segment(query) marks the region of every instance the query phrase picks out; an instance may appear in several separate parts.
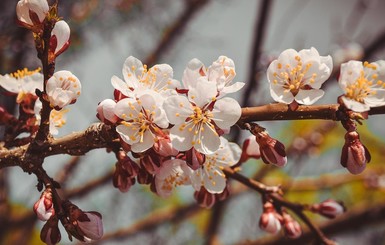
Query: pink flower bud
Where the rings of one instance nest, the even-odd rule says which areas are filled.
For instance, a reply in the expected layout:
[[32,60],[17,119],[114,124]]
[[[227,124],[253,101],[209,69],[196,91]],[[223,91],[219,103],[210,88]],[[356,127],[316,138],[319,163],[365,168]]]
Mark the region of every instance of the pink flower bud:
[[245,140],[243,144],[241,157],[239,162],[244,163],[242,162],[246,162],[249,158],[253,158],[258,159],[261,157],[260,148],[259,144],[257,143],[256,138],[254,135],[251,135]]
[[65,224],[65,228],[69,235],[73,236],[79,240],[85,242],[90,242],[101,239],[103,235],[103,230],[102,217],[100,213],[92,211],[84,212],[75,205],[68,201],[62,203],[63,209],[69,220],[69,223]]
[[62,70],[64,71],[59,71],[54,73],[52,77],[47,81],[46,88],[47,93],[49,102],[52,107],[58,110],[70,104],[75,103],[81,92],[81,85],[79,79],[69,71]]
[[49,6],[47,0],[20,0],[17,4],[16,9],[17,17],[20,24],[21,25],[29,29],[31,29],[35,31],[41,30],[41,28],[37,27],[44,21],[49,10]]
[[115,115],[114,110],[116,103],[114,100],[110,99],[106,99],[104,100],[98,104],[97,111],[97,115],[96,115],[99,120],[107,124],[114,124],[120,119]]
[[260,147],[260,151],[262,160],[267,164],[273,164],[279,167],[283,167],[287,163],[287,159],[285,150],[285,146],[280,142],[275,139],[271,138],[266,131],[262,132],[261,132],[256,135],[256,140],[258,143]]
[[145,184],[143,185],[151,184],[153,182],[154,178],[154,176],[147,171],[144,167],[139,167],[139,171],[138,173],[137,180],[139,184]]
[[54,54],[54,58],[58,56],[68,48],[70,43],[70,28],[67,23],[63,20],[59,20],[61,21],[56,22],[54,27],[51,33],[50,44],[50,52]]
[[266,203],[265,203],[263,208],[264,210],[260,218],[259,223],[260,228],[265,231],[273,234],[277,234],[281,229],[281,224],[282,216],[278,214],[275,210],[273,205],[269,202],[268,202]]
[[207,208],[211,208],[216,202],[225,200],[230,194],[229,187],[229,185],[227,185],[223,191],[222,193],[215,193],[215,194],[208,192],[203,186],[199,191],[195,191],[194,194],[194,198],[201,207]]
[[159,154],[159,155],[164,157],[175,156],[179,153],[176,149],[172,147],[171,141],[168,135],[164,135],[166,136],[158,136],[153,146],[154,151]]
[[292,218],[289,214],[285,213],[283,215],[283,226],[285,234],[288,238],[294,239],[300,237],[302,233],[302,231],[301,227],[297,221]]
[[135,184],[135,177],[138,175],[139,169],[138,165],[134,162],[128,157],[124,154],[120,160],[116,163],[116,169],[113,176],[113,183],[114,187],[118,188],[121,192],[125,192],[129,191],[130,187]]
[[101,239],[103,235],[103,230],[102,217],[100,213],[91,211],[92,212],[84,212],[83,215],[78,218],[77,223],[79,229],[79,233],[82,233],[84,236],[84,240],[88,242],[89,242]]
[[356,131],[352,131],[345,134],[345,143],[342,149],[341,160],[341,165],[348,169],[350,173],[354,174],[358,174],[364,171],[368,162],[370,162],[371,158],[370,154],[367,148],[362,144],[360,140],[359,135]]
[[153,174],[155,174],[158,170],[160,168],[161,164],[163,161],[162,157],[157,154],[153,149],[151,149],[141,158],[140,159],[140,165],[144,167],[148,173]]
[[342,214],[346,211],[346,209],[342,202],[337,202],[337,201],[330,199],[328,199],[318,204],[315,204],[311,206],[311,211],[316,212],[328,218],[334,218]]
[[56,244],[61,240],[61,236],[60,231],[58,227],[58,220],[56,216],[52,216],[45,224],[42,229],[40,235],[40,240],[49,245],[53,245]]
[[187,164],[192,170],[196,170],[204,164],[205,160],[206,159],[205,154],[198,152],[195,148],[191,148],[190,150],[185,153],[185,160]]
[[55,215],[55,210],[53,206],[52,197],[52,193],[50,188],[47,188],[42,194],[40,198],[34,205],[33,209],[37,216],[41,221],[47,221],[51,216]]

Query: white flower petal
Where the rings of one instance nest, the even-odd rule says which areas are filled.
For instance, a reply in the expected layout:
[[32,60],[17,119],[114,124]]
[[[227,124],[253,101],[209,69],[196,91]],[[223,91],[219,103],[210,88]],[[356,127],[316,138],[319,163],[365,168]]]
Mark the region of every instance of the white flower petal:
[[163,107],[166,113],[168,119],[171,124],[181,124],[181,123],[185,122],[186,118],[190,116],[193,112],[191,108],[191,104],[186,97],[177,95],[175,95],[166,99],[164,103],[163,102]]
[[299,104],[310,105],[314,103],[318,100],[324,95],[324,91],[319,89],[314,89],[310,90],[300,90],[296,96],[295,95],[295,99]]
[[197,81],[193,88],[191,87],[188,93],[189,100],[199,107],[202,108],[207,104],[212,101],[216,99],[217,91],[216,83],[210,82],[204,77],[200,77]]
[[19,92],[21,88],[21,83],[22,81],[10,76],[8,74],[3,76],[1,74],[0,77],[0,86],[4,88],[6,90],[13,93],[19,93]]
[[195,84],[198,78],[202,76],[202,74],[200,74],[200,71],[205,71],[204,64],[199,60],[195,58],[191,60],[190,60],[186,68],[183,73],[182,84],[183,84],[183,88],[188,89],[191,87],[195,86]]
[[132,152],[140,153],[145,151],[152,147],[154,144],[154,140],[155,136],[154,135],[150,130],[146,130],[143,135],[143,140],[141,141],[139,141],[131,145],[131,148]]
[[289,91],[286,91],[283,87],[271,84],[270,87],[270,93],[272,97],[275,101],[287,104],[290,104],[292,101],[293,103],[294,98],[293,94]]
[[356,112],[362,112],[369,111],[370,109],[370,107],[368,105],[358,102],[354,100],[352,100],[344,96],[340,97],[347,108]]
[[193,134],[190,132],[189,132],[187,128],[181,129],[180,127],[176,126],[174,126],[170,131],[170,138],[173,146],[176,150],[181,151],[185,151],[189,150],[193,147],[192,143],[193,139]]
[[[224,189],[226,186],[226,178],[223,176],[219,174],[213,174],[213,173],[209,175],[206,174],[203,179],[204,183],[204,186],[207,191],[213,194],[220,193],[222,193]],[[222,172],[219,170],[218,170],[218,171]]]
[[213,114],[213,120],[219,128],[228,128],[234,125],[239,119],[241,115],[241,108],[237,101],[231,98],[226,97],[219,100],[214,104],[214,108],[212,112]]
[[[206,124],[203,124],[203,130],[200,135],[199,140],[198,138],[199,134],[194,138],[194,142],[195,142],[194,148],[198,151],[205,154],[213,154],[219,148],[220,144],[220,140],[218,134],[211,127]],[[189,130],[185,130],[183,131],[187,131]],[[192,135],[190,132],[189,133]]]
[[383,89],[377,89],[372,91],[376,93],[374,94],[368,95],[364,100],[365,104],[371,107],[376,107],[385,105],[385,90]]
[[140,137],[138,137],[138,131],[137,129],[133,129],[133,127],[128,127],[124,125],[119,125],[116,127],[116,131],[118,132],[120,136],[127,144],[131,145],[140,141]]
[[125,61],[123,65],[122,73],[124,77],[124,79],[129,87],[134,88],[138,87],[139,85],[139,81],[142,77],[144,69],[142,62],[138,59],[132,56],[129,56]]
[[229,86],[224,87],[221,91],[221,93],[227,94],[236,92],[243,88],[245,84],[246,83],[241,82],[237,82]]

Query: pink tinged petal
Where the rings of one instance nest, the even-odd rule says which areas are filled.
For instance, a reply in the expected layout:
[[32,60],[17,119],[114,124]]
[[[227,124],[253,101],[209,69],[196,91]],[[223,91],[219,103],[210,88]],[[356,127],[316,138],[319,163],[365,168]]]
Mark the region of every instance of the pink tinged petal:
[[138,59],[132,56],[129,56],[125,61],[123,66],[122,73],[124,77],[124,79],[128,85],[129,87],[136,88],[139,86],[139,81],[142,77],[144,70],[144,68],[142,62]]
[[203,179],[204,171],[201,167],[196,170],[190,175],[190,179],[192,187],[197,191],[199,191],[201,188],[203,183]]
[[[153,133],[150,130],[146,130],[143,135],[143,139],[139,139],[139,141],[133,144],[132,143],[131,149],[133,152],[140,153],[145,151],[152,147],[154,145],[154,141],[155,137]],[[139,135],[138,138],[140,138]]]
[[5,76],[0,75],[0,86],[4,88],[6,90],[13,93],[19,93],[21,89],[21,85],[22,81],[23,80],[17,79],[8,75],[3,75]]
[[53,75],[47,82],[46,89],[49,100],[52,107],[59,107],[61,108],[65,106],[74,102],[80,95],[81,89],[81,85],[79,79],[74,75],[71,72],[64,70],[54,73]]
[[63,20],[59,20],[61,21],[56,22],[54,27],[51,33],[51,40],[54,36],[56,40],[56,47],[54,51],[54,54],[57,56],[68,48],[69,44],[70,32],[70,28],[68,24]]
[[[203,131],[201,131],[201,134],[194,137],[194,148],[198,151],[205,154],[213,154],[219,148],[220,144],[220,140],[218,134],[209,125],[205,124],[203,124]],[[193,135],[192,132],[188,132],[192,135]],[[189,131],[185,129],[184,131]]]
[[173,146],[176,150],[181,151],[185,151],[189,150],[193,147],[192,143],[193,139],[193,133],[189,132],[187,128],[182,128],[178,126],[174,126],[170,131],[170,138]]
[[103,234],[103,228],[102,219],[100,214],[95,212],[84,212],[87,216],[90,221],[77,221],[79,227],[84,234],[86,239],[94,240],[98,240],[102,238]]
[[370,106],[367,105],[354,100],[348,98],[344,96],[341,97],[341,98],[345,106],[349,109],[356,112],[363,112],[368,111],[370,110]]
[[193,112],[192,107],[191,109],[191,104],[186,97],[177,95],[175,95],[166,99],[164,103],[163,104],[163,109],[164,109],[167,116],[169,122],[172,124],[178,125],[185,122],[185,121]]
[[279,220],[275,215],[274,212],[266,212],[268,213],[263,213],[260,218],[259,225],[261,229],[265,231],[273,234],[277,234],[281,229],[281,224]]
[[312,89],[310,90],[300,90],[296,96],[295,95],[295,99],[299,104],[310,105],[314,103],[318,100],[324,95],[324,91],[322,90],[316,89]]
[[[156,190],[157,194],[164,198],[169,197],[172,193],[174,187],[180,185],[184,185],[189,184],[189,176],[191,172],[184,161],[179,159],[175,159],[171,160],[168,160],[162,163],[162,167],[158,171],[155,177],[155,182]],[[170,184],[170,179],[174,180]],[[189,172],[184,172],[187,170]]]
[[98,116],[99,119],[103,122],[107,121],[114,124],[115,123],[117,122],[119,118],[115,115],[114,111],[115,109],[116,103],[114,100],[110,99],[106,99],[99,103],[99,104],[97,108]]
[[203,63],[199,60],[195,58],[190,61],[189,62],[186,68],[183,73],[182,83],[185,89],[190,89],[190,87],[195,86],[195,84],[198,78],[202,76],[201,72],[205,72],[205,68]]
[[285,103],[286,104],[290,104],[292,101],[293,103],[294,98],[293,94],[289,91],[286,91],[283,87],[276,85],[271,84],[270,89],[270,93],[273,99],[277,102]]
[[215,168],[213,172],[210,172],[206,170],[206,172],[203,179],[205,189],[210,193],[214,194],[218,193],[222,193],[226,186],[226,179],[223,174],[219,169],[217,170],[221,172],[214,172],[215,170]]
[[207,104],[215,100],[217,95],[217,88],[215,83],[211,82],[209,82],[206,78],[202,77],[200,77],[194,86],[189,89],[188,95],[189,101],[193,102],[198,107],[202,108]]
[[18,2],[16,9],[17,16],[19,20],[20,21],[27,24],[32,26],[32,25],[37,24],[39,23],[33,23],[33,22],[30,17],[30,11],[35,14],[38,18],[38,20],[41,24],[45,18],[49,10],[49,6],[47,0],[22,0]]
[[213,114],[213,120],[219,128],[225,128],[223,129],[229,128],[235,124],[239,119],[241,115],[241,108],[237,101],[231,98],[226,97],[219,100],[214,104],[214,108],[212,112]]

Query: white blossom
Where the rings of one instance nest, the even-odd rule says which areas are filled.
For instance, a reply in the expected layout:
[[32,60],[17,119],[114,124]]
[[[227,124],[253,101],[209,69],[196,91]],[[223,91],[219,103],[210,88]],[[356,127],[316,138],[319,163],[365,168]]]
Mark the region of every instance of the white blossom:
[[212,154],[219,148],[220,142],[219,135],[216,129],[228,129],[237,122],[241,115],[241,109],[237,101],[231,98],[227,98],[217,99],[217,89],[215,84],[206,80],[202,77],[200,77],[194,87],[189,88],[188,97],[177,95],[171,96],[165,100],[163,105],[169,121],[174,125],[170,132],[170,136],[173,146],[180,151],[187,151],[193,147],[198,151],[205,154]]
[[124,81],[117,77],[118,76],[113,76],[111,79],[112,86],[119,91],[124,95],[128,97],[137,97],[145,93],[149,90],[157,92],[164,96],[167,96],[173,93],[179,82],[173,78],[173,70],[171,66],[167,64],[159,64],[147,69],[147,66],[142,64],[140,60],[132,56],[131,56],[126,59],[122,70]]
[[346,107],[351,110],[358,112],[362,112],[370,110],[370,108],[385,105],[385,61],[383,60],[371,63],[356,61],[350,61],[341,65],[341,71],[339,79],[339,84],[345,93],[341,98]]
[[75,102],[80,95],[81,91],[81,84],[78,78],[69,71],[63,70],[54,73],[52,77],[47,81],[46,87],[46,91],[51,107],[56,109],[60,109],[66,106]]
[[289,104],[295,101],[299,104],[311,105],[323,96],[324,92],[320,89],[322,84],[328,79],[332,71],[332,60],[330,56],[320,56],[318,52],[314,47],[310,49],[304,49],[298,52],[292,49],[288,49],[284,51],[279,55],[278,59],[273,61],[269,66],[267,72],[267,77],[270,84],[270,93],[273,99],[278,102]]
[[169,124],[164,112],[157,104],[154,97],[150,94],[144,94],[137,99],[133,98],[126,98],[121,100],[116,104],[115,113],[119,118],[123,119],[116,128],[117,131],[120,135],[123,141],[130,145],[133,152],[143,152],[153,146],[155,141],[155,137],[160,128],[167,128]]
[[191,87],[195,87],[197,80],[201,77],[205,77],[209,81],[215,83],[218,91],[220,95],[223,95],[236,92],[241,89],[244,85],[244,83],[240,82],[233,83],[233,80],[236,74],[235,70],[235,66],[233,60],[225,56],[220,56],[217,60],[212,63],[207,69],[201,61],[195,58],[190,61],[187,66],[183,74],[182,82],[185,89],[190,89]]
[[16,98],[17,103],[21,103],[26,95],[30,94],[36,97],[35,91],[36,89],[43,90],[43,74],[39,73],[40,69],[35,70],[33,71],[29,71],[25,68],[14,73],[3,75],[5,76],[0,75],[0,86],[6,90],[12,93],[17,94],[17,100]]
[[234,165],[239,161],[241,154],[241,148],[237,144],[229,142],[223,137],[220,137],[221,144],[219,148],[215,153],[207,155],[204,163],[202,167],[194,171],[191,177],[191,181],[193,186],[195,190],[199,191],[202,186],[209,192],[213,194],[218,193],[222,193],[226,186],[226,178],[222,170],[225,167],[230,167]]
[[190,176],[192,171],[187,165],[185,161],[178,159],[166,160],[168,161],[163,162],[161,168],[157,172],[155,176],[155,181],[156,191],[158,195],[164,198],[168,197],[171,195],[174,188],[181,185],[186,185],[190,184]]

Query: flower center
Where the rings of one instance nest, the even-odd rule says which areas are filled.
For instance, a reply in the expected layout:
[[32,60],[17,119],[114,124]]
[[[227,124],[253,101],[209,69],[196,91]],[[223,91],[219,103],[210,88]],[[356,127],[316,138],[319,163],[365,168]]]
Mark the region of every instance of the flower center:
[[172,191],[173,188],[184,184],[188,182],[188,177],[184,175],[181,175],[180,172],[176,172],[170,175],[166,178],[164,180],[161,188],[165,191]]
[[[306,81],[305,77],[309,70],[313,64],[309,63],[304,66],[300,56],[296,56],[295,59],[297,63],[293,68],[289,63],[287,64],[278,63],[277,66],[278,71],[273,73],[274,78],[273,83],[276,84],[281,80],[283,84],[283,88],[285,88],[285,92],[291,92],[294,96],[298,93],[300,89],[307,89],[308,84],[305,83]],[[314,83],[317,76],[314,72],[308,82],[310,84]]]
[[[153,121],[155,116],[155,111],[156,107],[154,106],[151,108],[154,110],[144,109],[143,106],[141,110],[138,114],[134,115],[133,113],[128,114],[130,115],[123,114],[122,117],[125,121],[120,122],[125,126],[129,128],[133,131],[132,135],[129,135],[129,137],[132,141],[136,141],[138,136],[140,138],[139,142],[142,143],[144,139],[144,135],[147,130],[156,130],[156,126],[155,126]],[[129,102],[129,106],[131,110],[137,110],[131,102]],[[141,104],[141,101],[139,99],[137,100],[138,104]]]
[[[385,83],[382,81],[377,79],[378,77],[377,73],[367,74],[366,75],[364,70],[361,70],[360,73],[359,77],[356,79],[354,83],[348,84],[345,90],[346,92],[345,96],[353,100],[363,103],[365,98],[370,95],[375,95],[377,91],[373,89],[376,88],[381,87],[385,88]],[[374,70],[378,69],[377,68],[376,66],[367,62],[364,62],[364,67]]]

